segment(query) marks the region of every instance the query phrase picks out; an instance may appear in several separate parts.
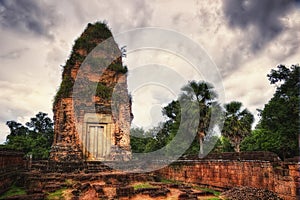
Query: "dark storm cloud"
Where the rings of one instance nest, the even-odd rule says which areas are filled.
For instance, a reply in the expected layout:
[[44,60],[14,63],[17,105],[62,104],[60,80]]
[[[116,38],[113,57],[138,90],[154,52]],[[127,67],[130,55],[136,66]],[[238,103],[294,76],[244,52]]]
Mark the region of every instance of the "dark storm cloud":
[[25,0],[0,0],[0,24],[3,28],[12,29],[18,32],[31,32],[39,36],[44,36],[52,38],[51,29],[57,21],[56,13],[52,6],[47,5],[45,1]]
[[253,41],[252,48],[253,51],[260,49],[264,44],[270,41],[283,31],[285,27],[280,18],[284,17],[293,6],[295,6],[296,0],[225,0],[224,3],[223,8],[228,24],[232,27],[236,27],[242,29],[248,28],[253,25],[254,29],[251,33],[254,35],[250,36]]

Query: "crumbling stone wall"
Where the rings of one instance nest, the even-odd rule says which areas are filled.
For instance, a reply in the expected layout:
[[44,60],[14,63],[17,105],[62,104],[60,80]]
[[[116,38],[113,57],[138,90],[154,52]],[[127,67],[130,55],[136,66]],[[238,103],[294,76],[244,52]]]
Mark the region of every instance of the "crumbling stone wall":
[[157,174],[162,178],[193,183],[201,185],[223,188],[230,188],[238,186],[246,186],[267,189],[275,192],[284,199],[291,200],[299,199],[300,181],[299,175],[300,171],[300,167],[298,163],[292,163],[261,161],[237,161],[229,160],[225,161],[219,160],[205,160],[201,161],[182,161],[176,162],[158,171]]
[[127,88],[127,67],[122,65],[122,54],[111,33],[106,24],[99,23],[89,24],[80,37],[76,40],[70,57],[64,67],[62,78],[62,82],[55,98],[53,107],[54,117],[54,140],[50,155],[50,160],[55,161],[67,161],[100,160],[129,159],[131,155],[130,142],[130,124],[133,117],[131,110],[131,100]]
[[16,151],[0,149],[0,195],[4,192],[18,179],[20,175],[19,170],[20,170],[24,169],[25,165],[23,158],[24,158],[24,153]]
[[24,166],[24,153],[22,152],[10,150],[2,149],[0,149],[0,170],[2,171],[8,169],[12,170],[13,169],[17,169]]

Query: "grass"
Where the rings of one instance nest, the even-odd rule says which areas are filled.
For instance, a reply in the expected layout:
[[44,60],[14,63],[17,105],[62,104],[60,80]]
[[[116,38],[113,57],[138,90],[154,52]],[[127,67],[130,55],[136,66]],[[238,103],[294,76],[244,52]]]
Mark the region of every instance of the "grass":
[[56,192],[48,193],[47,200],[62,200],[64,199],[63,195],[65,190],[67,189],[65,188],[60,189],[55,191]]
[[65,183],[67,186],[68,187],[70,187],[77,183],[79,181],[76,181],[71,179],[67,179],[66,178]]
[[[209,188],[205,188],[197,186],[193,186],[193,188],[197,190],[206,191],[211,193],[216,196],[218,196],[222,193]],[[220,198],[215,198],[218,199]]]
[[26,193],[26,192],[23,188],[15,186],[14,184],[10,189],[0,196],[0,199],[4,199],[11,196],[21,195],[25,195]]
[[147,182],[143,183],[138,183],[134,185],[133,184],[134,190],[135,190],[143,188],[156,188],[156,187]]

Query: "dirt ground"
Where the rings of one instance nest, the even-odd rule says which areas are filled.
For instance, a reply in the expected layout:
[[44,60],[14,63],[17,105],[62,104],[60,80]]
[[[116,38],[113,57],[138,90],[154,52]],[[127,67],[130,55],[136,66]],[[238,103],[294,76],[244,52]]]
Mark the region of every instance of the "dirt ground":
[[[177,200],[179,195],[182,193],[180,190],[176,189],[170,189],[170,193],[166,196],[168,197],[159,197],[153,198],[148,195],[135,195],[135,196],[130,198],[130,200]],[[205,200],[213,198],[216,198],[216,196],[212,195],[208,196],[202,197],[198,197],[198,200]],[[129,199],[128,197],[126,200]],[[121,200],[123,200],[122,198]]]
[[[172,200],[177,200],[180,194],[184,193],[183,191],[178,188],[168,188],[170,192],[166,195],[168,196],[151,197],[147,194],[136,194],[130,197],[121,197],[118,199],[123,200]],[[83,194],[80,195],[79,200],[98,200],[99,198],[98,194],[96,192],[93,188],[91,188]],[[104,187],[103,189],[106,197],[109,199],[113,199],[116,194],[116,188],[110,187]],[[211,194],[212,195],[201,196],[197,196],[199,200],[205,200],[215,198],[217,197]],[[66,190],[64,196],[66,200],[71,199],[72,195],[70,190]],[[132,186],[136,184],[144,184],[142,183],[132,183]],[[196,190],[192,189],[193,192],[199,192],[199,190]]]

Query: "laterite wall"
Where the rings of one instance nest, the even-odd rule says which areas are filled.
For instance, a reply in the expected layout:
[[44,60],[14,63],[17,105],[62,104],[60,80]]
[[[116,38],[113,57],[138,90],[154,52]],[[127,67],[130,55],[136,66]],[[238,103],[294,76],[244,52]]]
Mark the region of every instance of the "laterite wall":
[[230,188],[238,186],[246,186],[267,189],[275,192],[284,199],[292,199],[294,200],[299,199],[299,180],[300,182],[299,173],[300,168],[298,163],[273,162],[267,161],[253,161],[213,160],[200,160],[198,161],[178,161],[158,171],[159,176],[163,178],[193,183],[221,188]]
[[4,192],[19,178],[19,174],[22,169],[24,169],[24,162],[23,157],[24,159],[24,154],[25,153],[8,150],[0,149],[0,194]]

